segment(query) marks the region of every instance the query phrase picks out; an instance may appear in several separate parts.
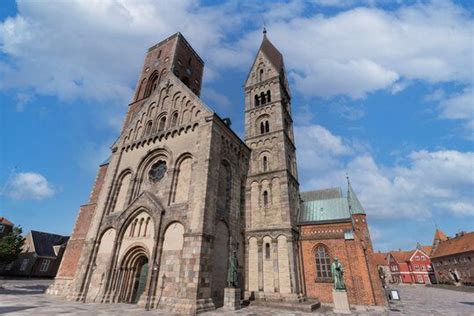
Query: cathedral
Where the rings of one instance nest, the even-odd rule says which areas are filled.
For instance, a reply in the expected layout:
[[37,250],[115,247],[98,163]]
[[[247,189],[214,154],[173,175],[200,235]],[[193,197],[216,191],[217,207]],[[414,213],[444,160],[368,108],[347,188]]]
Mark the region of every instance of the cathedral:
[[[81,206],[57,276],[48,293],[83,302],[112,303],[132,303],[147,309],[160,309],[182,313],[199,313],[223,306],[228,266],[231,256],[235,255],[239,264],[238,284],[242,291],[242,298],[257,303],[286,302],[297,305],[309,297],[331,304],[328,265],[337,253],[349,271],[345,275],[348,291],[351,304],[368,305],[384,305],[383,293],[371,259],[372,247],[364,213],[359,202],[356,213],[351,210],[355,195],[344,197],[335,190],[300,193],[299,187],[291,105],[291,96],[282,55],[270,41],[264,31],[263,39],[245,83],[245,139],[241,139],[231,129],[229,119],[223,119],[200,99],[204,62],[182,35],[178,32],[148,49],[119,138],[111,145],[111,157],[100,166],[88,202]],[[355,261],[347,255],[347,251],[358,257]],[[321,220],[318,212],[329,214]]]

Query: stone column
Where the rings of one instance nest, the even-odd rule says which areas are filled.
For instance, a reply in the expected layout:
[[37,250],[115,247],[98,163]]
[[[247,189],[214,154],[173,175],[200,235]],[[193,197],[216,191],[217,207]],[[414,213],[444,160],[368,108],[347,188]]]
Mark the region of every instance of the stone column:
[[257,239],[258,253],[258,290],[263,292],[264,288],[263,271],[263,241],[264,240],[260,239],[258,241]]
[[274,291],[278,293],[280,292],[279,281],[279,276],[278,251],[278,240],[276,239],[272,239],[272,243],[273,261],[273,267],[274,287]]
[[299,290],[295,266],[296,262],[295,261],[295,250],[293,246],[293,238],[288,238],[287,243],[288,248],[288,252],[290,267],[290,277],[291,287],[292,293],[297,294],[299,294]]

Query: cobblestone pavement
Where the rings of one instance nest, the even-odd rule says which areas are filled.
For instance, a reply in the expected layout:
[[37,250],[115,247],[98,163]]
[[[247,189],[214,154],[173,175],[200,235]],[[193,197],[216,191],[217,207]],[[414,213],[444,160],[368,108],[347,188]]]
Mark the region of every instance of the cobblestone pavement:
[[[0,314],[17,315],[56,315],[60,314],[69,315],[131,315],[137,316],[146,315],[170,315],[156,310],[148,312],[129,304],[85,304],[77,302],[70,302],[57,297],[44,294],[45,289],[52,282],[48,280],[0,280]],[[390,305],[390,309],[385,312],[379,311],[358,311],[353,313],[359,315],[474,315],[474,293],[460,292],[436,288],[427,288],[420,286],[399,286],[394,288],[399,290],[401,301]],[[301,316],[308,315],[335,315],[329,307],[323,307],[312,313],[292,312],[256,306],[250,306],[235,312],[224,311],[220,309],[202,314],[207,316],[216,315],[268,316],[276,315],[280,316],[287,315]]]

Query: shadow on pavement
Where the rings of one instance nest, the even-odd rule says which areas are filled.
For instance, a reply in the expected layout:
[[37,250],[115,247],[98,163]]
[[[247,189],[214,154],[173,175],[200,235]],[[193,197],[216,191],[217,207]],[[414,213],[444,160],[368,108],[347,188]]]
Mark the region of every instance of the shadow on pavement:
[[35,306],[7,306],[5,307],[0,307],[0,314],[16,312],[33,308],[37,307]]
[[461,304],[472,305],[474,306],[474,302],[460,302]]

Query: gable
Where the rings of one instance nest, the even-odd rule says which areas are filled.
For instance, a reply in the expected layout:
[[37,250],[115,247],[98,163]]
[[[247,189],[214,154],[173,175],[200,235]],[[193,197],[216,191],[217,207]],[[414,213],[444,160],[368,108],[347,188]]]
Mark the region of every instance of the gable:
[[254,61],[252,66],[248,74],[246,79],[245,86],[249,86],[255,84],[259,82],[260,71],[263,70],[263,75],[266,79],[274,77],[279,76],[280,72],[270,60],[266,54],[260,49],[257,54]]
[[124,128],[119,138],[114,145],[120,145],[128,143],[132,143],[150,135],[165,131],[200,120],[203,116],[212,115],[214,112],[210,109],[184,84],[174,74],[170,74],[159,83],[156,89],[142,106],[141,109],[135,112],[132,118]]

